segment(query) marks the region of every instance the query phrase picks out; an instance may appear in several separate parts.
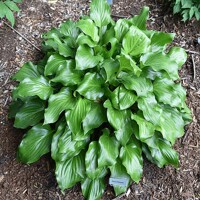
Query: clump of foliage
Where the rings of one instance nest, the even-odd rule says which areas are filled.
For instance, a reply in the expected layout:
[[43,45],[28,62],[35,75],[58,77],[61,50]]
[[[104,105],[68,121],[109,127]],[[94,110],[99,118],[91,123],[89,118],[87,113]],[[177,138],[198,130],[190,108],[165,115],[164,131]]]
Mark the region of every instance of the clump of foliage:
[[171,1],[173,2],[173,12],[174,14],[179,13],[181,13],[184,22],[193,18],[194,17],[198,20],[200,20],[200,0],[175,0]]
[[13,12],[16,12],[14,11],[18,12],[20,11],[17,5],[16,4],[16,3],[20,3],[23,1],[21,0],[0,0],[0,18],[2,18],[6,17],[10,22],[13,27],[15,23],[15,18],[13,14]]
[[178,154],[172,147],[176,139],[184,135],[184,126],[191,120],[190,111],[185,103],[186,93],[178,81],[179,77],[178,72],[188,57],[182,48],[172,47],[168,51],[165,47],[173,41],[175,35],[146,29],[146,22],[148,18],[148,7],[144,7],[139,15],[129,19],[121,19],[115,22],[111,19],[110,8],[106,1],[93,0],[91,4],[90,16],[84,16],[77,22],[68,21],[61,24],[58,29],[54,29],[43,35],[45,58],[36,65],[30,62],[25,64],[13,77],[20,82],[13,92],[13,101],[10,111],[10,117],[15,117],[14,126],[23,129],[28,129],[19,146],[17,155],[18,159],[24,163],[34,163],[43,155],[49,152],[56,164],[55,174],[59,187],[63,190],[71,187],[80,181],[84,198],[92,200],[101,198],[105,188],[104,177],[108,175],[113,178],[123,179],[124,185],[113,184],[116,196],[126,191],[132,181],[138,183],[142,176],[143,166],[143,154],[159,167],[170,164],[178,168]]

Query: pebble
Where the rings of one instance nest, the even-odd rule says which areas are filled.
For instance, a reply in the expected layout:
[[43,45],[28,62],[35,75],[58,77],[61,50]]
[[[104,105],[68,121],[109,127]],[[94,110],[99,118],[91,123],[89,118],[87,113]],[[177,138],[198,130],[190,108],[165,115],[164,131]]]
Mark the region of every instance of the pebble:
[[3,182],[4,178],[4,175],[0,175],[0,183]]

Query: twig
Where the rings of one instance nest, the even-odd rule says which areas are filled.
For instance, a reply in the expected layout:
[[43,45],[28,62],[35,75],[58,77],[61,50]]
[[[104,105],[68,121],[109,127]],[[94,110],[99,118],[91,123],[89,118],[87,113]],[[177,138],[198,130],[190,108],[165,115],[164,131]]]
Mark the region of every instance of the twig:
[[192,57],[193,71],[193,83],[195,81],[196,77],[196,67],[194,59],[194,55],[192,53],[191,57]]
[[113,199],[114,200],[118,200],[125,196],[127,196],[128,197],[131,191],[130,188],[127,190],[128,191],[124,193]]
[[200,53],[195,51],[187,50],[185,51],[192,54],[195,54],[200,55]]
[[4,106],[5,107],[8,101],[9,97],[7,97],[5,101]]
[[111,16],[113,17],[120,18],[129,18],[129,16],[119,15],[112,14]]
[[2,19],[3,23],[4,23],[15,32],[19,35],[30,44],[36,49],[41,52],[42,51],[29,40],[19,32],[11,26],[6,22],[3,20]]

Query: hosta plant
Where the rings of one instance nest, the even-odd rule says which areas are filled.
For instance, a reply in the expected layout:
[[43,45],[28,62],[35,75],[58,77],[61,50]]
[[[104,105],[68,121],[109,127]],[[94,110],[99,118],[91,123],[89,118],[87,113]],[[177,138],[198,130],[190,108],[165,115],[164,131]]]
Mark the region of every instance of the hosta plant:
[[43,35],[44,40],[43,49],[45,58],[36,64],[27,63],[12,77],[19,82],[13,93],[13,103],[10,110],[10,116],[15,118],[14,127],[28,130],[18,148],[17,157],[24,163],[32,163],[38,161],[43,154],[50,153],[56,165],[55,170],[56,178],[59,186],[63,191],[80,182],[84,198],[91,200],[100,199],[105,189],[105,176],[110,177],[116,196],[126,191],[132,181],[138,183],[142,177],[143,165],[143,155],[158,166],[162,167],[168,164],[178,167],[178,154],[172,147],[176,140],[184,135],[184,126],[191,120],[190,111],[185,103],[186,93],[179,82],[178,71],[186,60],[187,56],[182,48],[174,47],[166,49],[172,41],[175,35],[146,29],[146,23],[148,16],[148,8],[144,7],[139,15],[129,19],[121,19],[115,22],[111,19],[109,6],[106,0],[93,0],[90,9],[90,16],[84,16],[77,22],[68,21],[61,24],[58,29],[54,29]]
[[173,12],[174,14],[178,13],[182,13],[181,14],[183,18],[183,21],[186,21],[192,19],[193,17],[197,19],[198,20],[200,20],[200,0],[172,0],[173,8]]
[[10,22],[13,27],[15,23],[15,18],[13,14],[13,12],[19,12],[19,9],[16,3],[20,3],[23,1],[21,0],[0,0],[0,19],[6,17]]

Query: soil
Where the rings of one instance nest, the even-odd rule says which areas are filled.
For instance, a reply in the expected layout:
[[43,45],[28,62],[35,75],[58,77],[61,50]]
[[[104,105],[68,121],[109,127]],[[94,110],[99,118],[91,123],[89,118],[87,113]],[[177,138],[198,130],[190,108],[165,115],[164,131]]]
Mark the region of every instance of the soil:
[[[126,16],[130,17],[133,14],[137,14],[141,8],[145,5],[149,6],[151,11],[148,26],[149,28],[163,31],[176,33],[176,37],[174,41],[174,45],[181,46],[188,50],[188,58],[187,62],[180,71],[180,75],[182,84],[187,90],[187,102],[193,113],[193,122],[185,128],[185,136],[177,141],[174,148],[179,152],[180,158],[180,166],[177,170],[170,166],[160,169],[154,165],[145,160],[143,177],[139,184],[132,184],[130,188],[131,192],[128,197],[123,197],[120,199],[135,200],[139,199],[142,200],[195,200],[200,199],[200,150],[199,146],[200,140],[200,44],[198,44],[197,39],[200,35],[200,22],[192,21],[183,24],[179,16],[173,16],[171,9],[168,5],[164,6],[161,0],[115,0],[112,9],[113,15]],[[52,164],[48,155],[41,158],[37,163],[30,165],[24,165],[16,161],[16,150],[23,135],[23,131],[13,128],[13,121],[8,120],[8,108],[11,101],[11,91],[16,83],[9,78],[17,71],[24,62],[31,61],[36,61],[43,56],[42,54],[4,24],[0,29],[0,200],[34,200],[38,199],[47,200],[79,200],[83,199],[79,185],[76,186],[62,194],[57,185],[54,175],[54,165]],[[59,0],[56,4],[50,4],[45,0],[35,0],[33,1],[25,1],[20,5],[21,13],[16,18],[15,29],[22,34],[34,44],[40,48],[41,44],[40,36],[44,31],[48,31],[52,27],[57,27],[63,20],[70,19],[77,20],[83,14],[87,14],[89,7],[89,1],[83,0],[73,0],[63,1]],[[103,197],[104,200],[110,200],[114,198],[114,194],[112,188],[108,186]],[[191,51],[197,52],[193,55]]]

